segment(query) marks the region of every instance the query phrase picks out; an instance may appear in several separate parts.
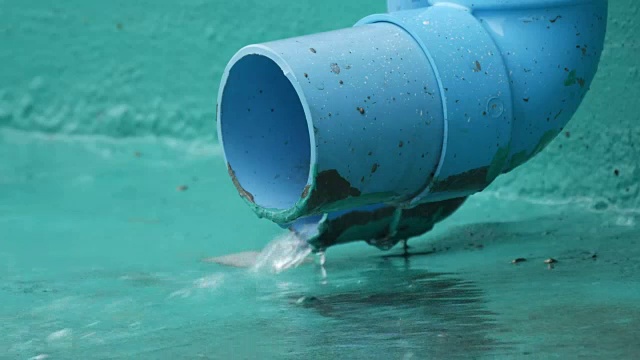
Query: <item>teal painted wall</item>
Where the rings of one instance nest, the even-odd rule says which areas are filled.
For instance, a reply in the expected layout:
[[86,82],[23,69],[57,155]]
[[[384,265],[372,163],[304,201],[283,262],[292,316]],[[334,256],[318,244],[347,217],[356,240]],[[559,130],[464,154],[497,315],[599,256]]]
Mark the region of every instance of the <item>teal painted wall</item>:
[[215,102],[218,84],[226,62],[241,47],[248,44],[348,26],[369,13],[385,11],[384,1],[287,1],[283,0],[255,1],[186,0],[182,1],[152,0],[127,1],[73,0],[0,0],[0,125],[27,130],[81,134],[95,133],[113,136],[132,136],[150,134],[188,138],[210,138],[214,136]]
[[[215,141],[214,120],[215,100],[219,78],[228,59],[242,45],[349,26],[367,14],[385,11],[385,0],[210,1],[198,0],[171,1],[163,0],[116,1],[82,0],[0,0],[0,126],[29,131],[70,134],[95,134],[119,137],[156,135],[194,140]],[[565,130],[545,151],[524,166],[498,180],[491,188],[500,194],[587,202],[598,209],[614,206],[629,208],[640,208],[640,145],[634,144],[640,137],[640,126],[636,103],[640,95],[638,60],[640,56],[640,7],[636,0],[611,0],[608,33],[600,69],[581,108]]]

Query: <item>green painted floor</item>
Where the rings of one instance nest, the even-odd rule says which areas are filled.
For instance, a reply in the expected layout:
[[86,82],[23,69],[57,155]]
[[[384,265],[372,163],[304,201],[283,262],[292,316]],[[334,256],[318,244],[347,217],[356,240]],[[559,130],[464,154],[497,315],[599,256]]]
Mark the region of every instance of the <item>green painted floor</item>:
[[[275,225],[257,219],[238,197],[228,178],[219,150],[210,144],[148,139],[118,141],[96,137],[65,137],[29,134],[0,128],[0,285],[0,359],[77,359],[90,358],[169,359],[338,358],[361,359],[541,358],[633,358],[640,350],[640,212],[624,211],[584,198],[559,203],[537,201],[490,189],[471,198],[460,211],[423,239],[411,241],[412,251],[427,254],[407,258],[383,255],[399,254],[399,248],[383,253],[362,243],[329,249],[325,279],[318,264],[305,265],[278,275],[201,262],[203,258],[262,248],[281,231]],[[558,261],[552,270],[543,261],[551,257]],[[517,257],[528,260],[515,265],[510,262]]]

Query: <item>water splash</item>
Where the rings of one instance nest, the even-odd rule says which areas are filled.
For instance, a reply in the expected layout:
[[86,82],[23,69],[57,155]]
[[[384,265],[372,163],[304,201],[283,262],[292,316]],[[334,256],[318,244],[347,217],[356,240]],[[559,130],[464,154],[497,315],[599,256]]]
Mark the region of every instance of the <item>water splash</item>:
[[191,297],[194,293],[198,291],[209,290],[215,290],[220,287],[224,280],[224,275],[219,273],[214,274],[199,278],[193,281],[190,287],[185,288],[172,292],[169,296],[169,298],[176,298],[174,297],[186,298]]
[[296,267],[308,261],[308,256],[312,253],[312,248],[305,239],[307,231],[299,234],[292,232],[278,236],[267,245],[257,257],[255,264],[251,267],[252,271],[260,272],[265,270],[276,273],[280,273],[288,269]]

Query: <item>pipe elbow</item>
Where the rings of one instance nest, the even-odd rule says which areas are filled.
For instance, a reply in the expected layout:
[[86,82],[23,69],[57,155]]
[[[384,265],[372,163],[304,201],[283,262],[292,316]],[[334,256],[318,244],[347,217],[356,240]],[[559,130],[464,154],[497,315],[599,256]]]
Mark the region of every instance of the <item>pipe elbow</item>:
[[474,14],[493,39],[500,51],[509,76],[514,120],[512,130],[509,157],[503,172],[510,171],[537,154],[556,137],[575,113],[586,94],[595,75],[603,48],[607,17],[607,0],[556,0],[552,1],[525,1],[515,6],[502,9],[489,6],[474,9]]
[[498,176],[522,164],[542,150],[562,129],[582,102],[596,71],[603,45],[607,13],[607,0],[558,0],[416,1],[388,0],[390,13],[365,18],[352,28],[244,47],[232,58],[224,72],[218,98],[218,130],[231,178],[240,194],[259,215],[298,232],[311,223],[314,229],[308,237],[317,249],[352,240],[365,240],[382,248],[423,233],[457,209],[469,195],[484,189]]

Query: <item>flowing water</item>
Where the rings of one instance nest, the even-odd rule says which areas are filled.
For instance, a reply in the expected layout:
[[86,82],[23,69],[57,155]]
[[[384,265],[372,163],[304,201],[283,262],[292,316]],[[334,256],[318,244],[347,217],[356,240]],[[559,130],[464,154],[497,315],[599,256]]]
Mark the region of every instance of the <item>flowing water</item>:
[[312,251],[312,249],[304,239],[291,232],[279,236],[268,244],[259,255],[255,264],[251,269],[256,272],[269,271],[279,273],[288,269],[294,268],[304,263],[308,258]]

